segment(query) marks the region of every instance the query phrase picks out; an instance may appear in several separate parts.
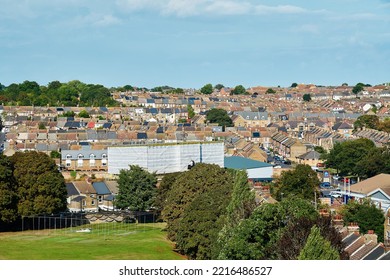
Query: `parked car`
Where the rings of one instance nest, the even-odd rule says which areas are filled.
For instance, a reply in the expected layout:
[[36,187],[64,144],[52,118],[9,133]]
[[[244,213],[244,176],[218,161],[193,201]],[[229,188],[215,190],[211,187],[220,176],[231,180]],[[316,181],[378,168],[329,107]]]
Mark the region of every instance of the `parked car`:
[[320,188],[331,188],[331,184],[328,182],[323,182],[320,184]]
[[274,165],[273,168],[281,168],[281,166],[279,165]]

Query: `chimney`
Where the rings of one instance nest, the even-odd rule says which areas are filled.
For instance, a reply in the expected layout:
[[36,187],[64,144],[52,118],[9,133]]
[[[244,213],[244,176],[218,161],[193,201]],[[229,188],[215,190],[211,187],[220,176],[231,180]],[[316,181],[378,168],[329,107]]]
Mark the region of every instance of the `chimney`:
[[350,223],[347,228],[348,230],[349,235],[351,233],[361,234],[360,233],[360,229],[357,223]]
[[365,241],[366,244],[371,241],[373,241],[375,245],[376,244],[378,243],[377,239],[378,239],[377,235],[374,232],[374,230],[368,230],[368,233],[364,235]]

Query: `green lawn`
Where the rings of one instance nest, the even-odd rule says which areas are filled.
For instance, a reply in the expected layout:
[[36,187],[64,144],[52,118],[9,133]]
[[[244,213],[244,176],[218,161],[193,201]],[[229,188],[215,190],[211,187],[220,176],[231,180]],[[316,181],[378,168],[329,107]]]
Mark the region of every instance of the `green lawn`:
[[52,230],[30,231],[7,233],[0,233],[0,259],[7,260],[171,260],[184,259],[184,257],[177,254],[172,250],[173,244],[166,239],[166,235],[163,229],[165,224],[96,224],[84,226],[82,228],[91,228],[91,232],[77,232],[80,228],[72,228]]

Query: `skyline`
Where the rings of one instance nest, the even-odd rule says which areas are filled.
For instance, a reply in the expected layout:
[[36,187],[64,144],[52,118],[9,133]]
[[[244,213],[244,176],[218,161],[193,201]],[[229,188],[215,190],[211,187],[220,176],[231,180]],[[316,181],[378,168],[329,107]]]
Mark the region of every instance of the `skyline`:
[[355,0],[311,2],[300,1],[174,0],[118,0],[107,3],[106,1],[49,0],[21,1],[1,0],[2,12],[0,16],[0,83],[6,85],[31,80],[43,85],[55,80],[63,82],[73,80],[104,85],[108,87],[130,85],[149,88],[166,85],[185,88],[201,88],[205,83],[220,84],[231,87],[241,84],[247,87],[262,85],[288,87],[294,82],[329,86],[335,86],[344,83],[351,85],[361,82],[374,85],[390,82],[388,67],[390,60],[390,0],[361,1]]

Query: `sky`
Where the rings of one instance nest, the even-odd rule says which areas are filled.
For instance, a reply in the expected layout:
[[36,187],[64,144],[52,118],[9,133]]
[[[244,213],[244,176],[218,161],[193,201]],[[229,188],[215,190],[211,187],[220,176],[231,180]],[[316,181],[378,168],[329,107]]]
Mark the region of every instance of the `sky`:
[[317,1],[297,0],[293,1],[263,0],[47,0],[0,0],[0,83],[7,85],[28,80],[44,85],[55,80],[66,82],[73,80],[113,87],[128,85],[151,88],[166,85],[185,88],[199,88],[208,83],[233,87],[240,84],[246,87],[259,86],[289,86],[293,83],[324,85],[340,85],[345,82],[351,85],[361,82],[374,85],[390,82],[390,0],[327,0]]

